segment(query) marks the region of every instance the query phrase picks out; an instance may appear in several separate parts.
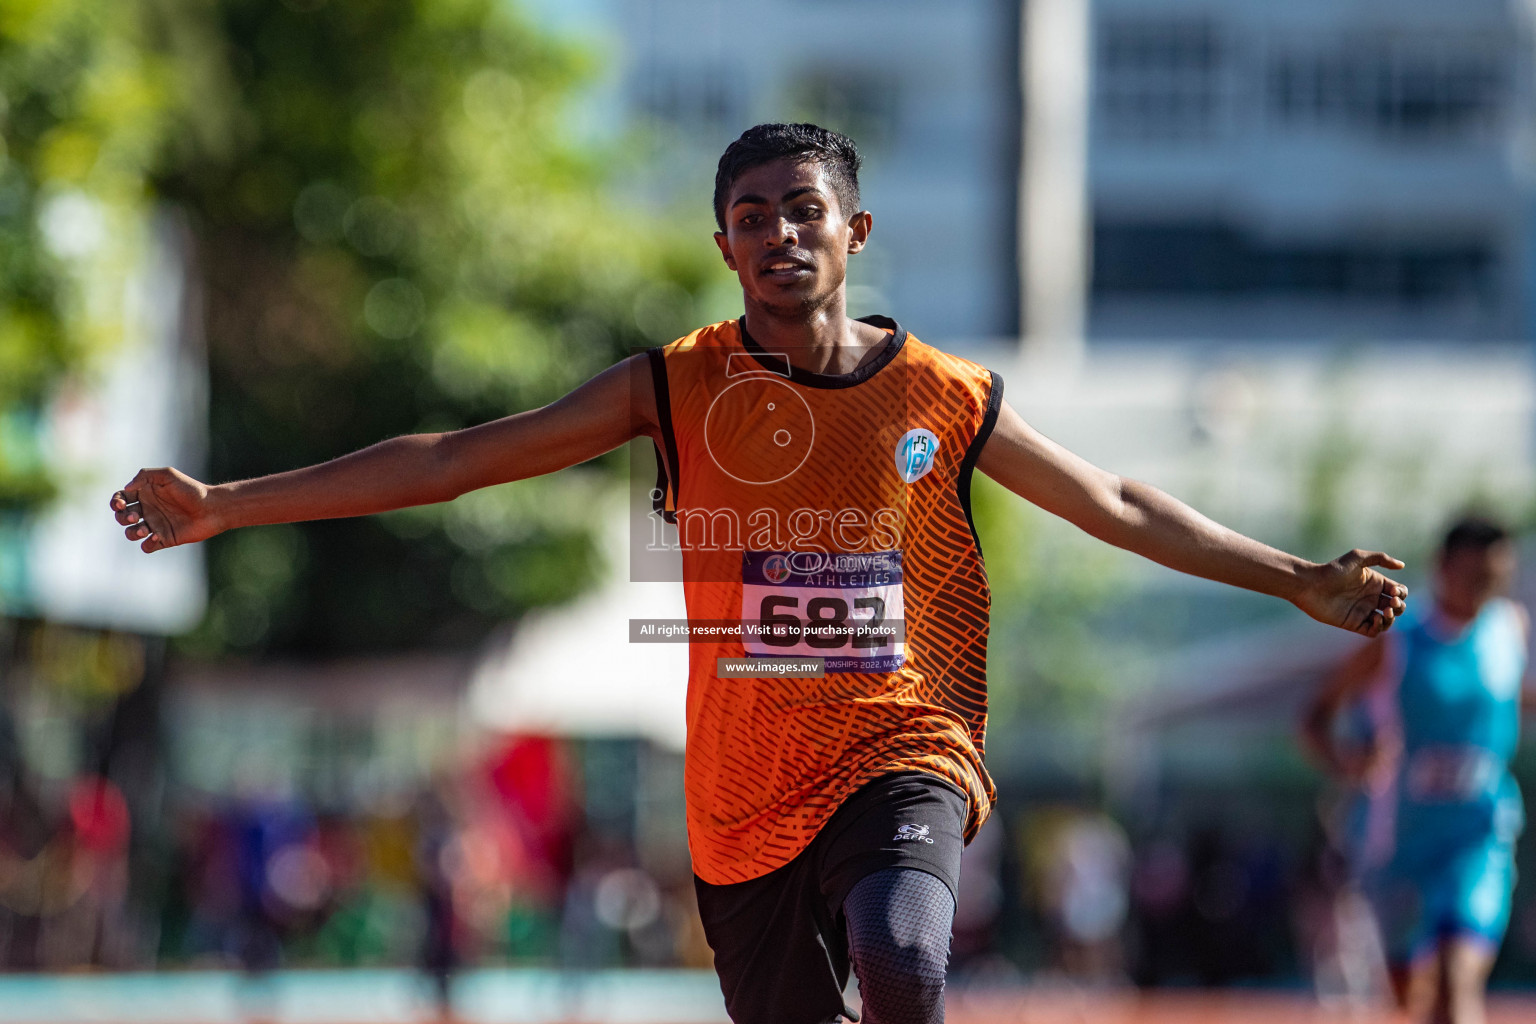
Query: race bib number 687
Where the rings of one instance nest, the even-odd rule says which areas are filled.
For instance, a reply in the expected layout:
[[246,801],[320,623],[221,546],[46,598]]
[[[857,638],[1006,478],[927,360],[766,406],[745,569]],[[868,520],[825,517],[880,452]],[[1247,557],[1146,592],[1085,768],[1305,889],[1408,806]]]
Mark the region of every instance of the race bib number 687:
[[826,672],[888,672],[900,667],[904,660],[903,621],[902,552],[886,551],[851,554],[816,552],[743,552],[742,616],[745,652],[751,657],[792,656],[823,657]]

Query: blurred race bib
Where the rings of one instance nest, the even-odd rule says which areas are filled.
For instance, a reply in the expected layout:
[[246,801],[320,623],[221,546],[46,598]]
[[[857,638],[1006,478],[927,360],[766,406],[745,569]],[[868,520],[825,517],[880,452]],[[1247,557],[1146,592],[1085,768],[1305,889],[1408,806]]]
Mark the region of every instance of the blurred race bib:
[[1497,790],[1501,767],[1499,759],[1493,752],[1481,747],[1445,745],[1426,747],[1415,752],[1408,761],[1405,773],[1406,791],[1410,798],[1422,802],[1467,802]]

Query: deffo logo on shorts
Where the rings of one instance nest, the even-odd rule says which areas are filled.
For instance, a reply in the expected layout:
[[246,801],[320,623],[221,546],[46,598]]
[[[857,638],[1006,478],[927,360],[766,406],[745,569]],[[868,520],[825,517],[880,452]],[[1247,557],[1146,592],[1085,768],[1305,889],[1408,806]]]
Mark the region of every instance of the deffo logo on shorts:
[[899,827],[893,841],[911,841],[931,844],[935,841],[929,837],[929,826],[919,824],[907,824]]

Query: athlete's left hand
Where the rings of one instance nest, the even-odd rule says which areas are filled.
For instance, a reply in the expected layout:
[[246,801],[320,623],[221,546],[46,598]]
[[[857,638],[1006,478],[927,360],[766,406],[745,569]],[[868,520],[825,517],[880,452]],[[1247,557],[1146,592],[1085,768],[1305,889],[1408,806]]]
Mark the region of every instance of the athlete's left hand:
[[1295,604],[1314,619],[1371,637],[1377,636],[1389,629],[1395,618],[1403,612],[1409,588],[1374,570],[1377,566],[1394,570],[1403,569],[1404,563],[1381,552],[1368,552],[1355,549],[1328,563],[1316,566],[1306,586],[1294,600]]
[[1382,795],[1391,787],[1402,752],[1401,738],[1389,739],[1377,736],[1348,749],[1335,751],[1335,770],[1339,777],[1373,795]]

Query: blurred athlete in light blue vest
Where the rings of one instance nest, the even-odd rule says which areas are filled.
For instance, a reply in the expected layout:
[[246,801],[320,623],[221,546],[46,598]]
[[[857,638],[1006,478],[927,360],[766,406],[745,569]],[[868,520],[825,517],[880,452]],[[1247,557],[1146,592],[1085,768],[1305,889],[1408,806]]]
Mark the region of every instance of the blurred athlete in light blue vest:
[[[1517,746],[1529,630],[1526,609],[1504,596],[1516,570],[1516,551],[1504,527],[1484,517],[1465,517],[1449,529],[1436,560],[1434,603],[1426,610],[1410,611],[1398,630],[1363,647],[1341,665],[1314,700],[1303,725],[1307,744],[1331,773],[1361,786],[1367,797],[1356,831],[1355,861],[1380,923],[1397,999],[1412,1020],[1484,1024],[1484,987],[1508,923],[1514,879],[1514,844],[1525,822],[1520,792],[1507,766]],[[1341,711],[1358,703],[1366,709],[1371,726],[1364,737],[1335,729]]]

